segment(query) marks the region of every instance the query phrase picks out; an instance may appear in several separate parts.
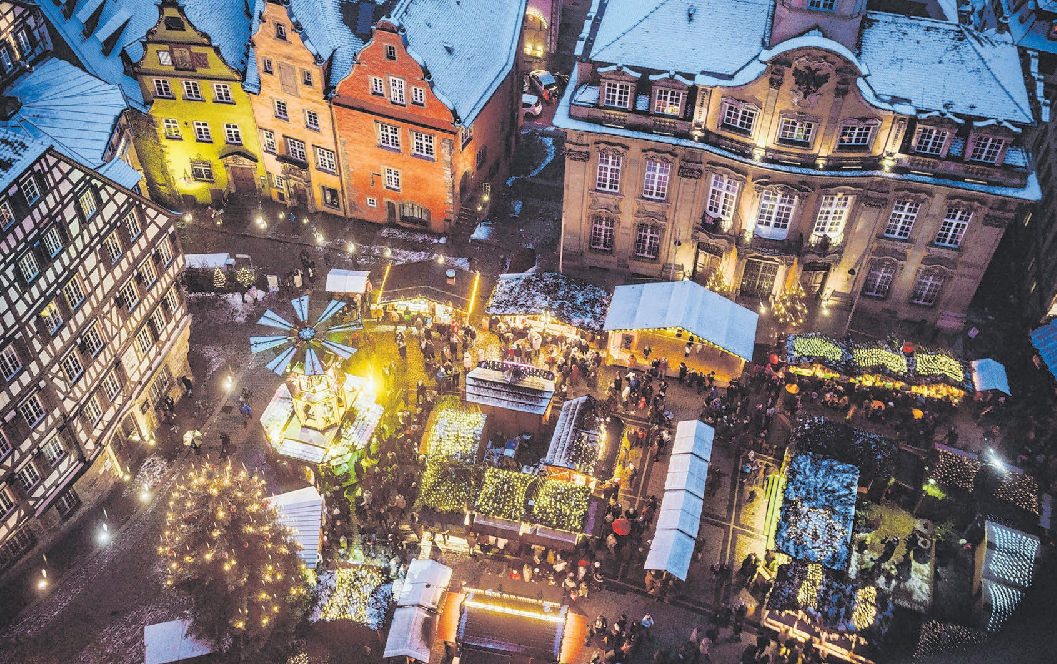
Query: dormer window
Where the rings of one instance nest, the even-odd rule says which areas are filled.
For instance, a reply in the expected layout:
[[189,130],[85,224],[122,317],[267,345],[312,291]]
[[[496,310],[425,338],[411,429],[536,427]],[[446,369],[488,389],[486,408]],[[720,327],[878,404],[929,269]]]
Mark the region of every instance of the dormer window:
[[978,162],[992,164],[997,164],[1005,146],[1005,139],[993,136],[981,135],[976,135],[972,141],[972,146],[969,152],[968,160]]
[[685,92],[662,88],[658,88],[655,93],[653,111],[656,114],[660,114],[678,116],[682,114],[683,103],[685,98]]
[[918,131],[914,144],[914,151],[918,153],[938,156],[942,154],[949,134],[948,130],[932,127],[920,127]]
[[811,9],[825,11],[834,11],[836,2],[836,0],[808,0],[808,8]]
[[275,23],[275,38],[286,41],[287,35],[286,26],[281,23]]
[[602,101],[604,106],[624,108],[626,109],[630,107],[631,91],[631,84],[627,83],[609,82],[605,82],[603,86],[603,92]]
[[854,120],[847,121],[841,125],[839,138],[837,148],[840,150],[868,150],[871,146],[877,124],[875,121],[867,121]]
[[760,112],[759,108],[753,104],[735,99],[726,98],[722,103],[722,111],[721,124],[724,129],[747,135],[751,135]]

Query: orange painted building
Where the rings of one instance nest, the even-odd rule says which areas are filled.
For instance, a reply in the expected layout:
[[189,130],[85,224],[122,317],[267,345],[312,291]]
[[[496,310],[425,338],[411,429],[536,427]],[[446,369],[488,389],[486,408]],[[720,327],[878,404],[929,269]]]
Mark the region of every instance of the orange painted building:
[[519,122],[520,88],[518,67],[525,2],[495,3],[488,0],[462,0],[458,3],[401,0],[388,17],[375,24],[370,40],[359,52],[350,74],[338,83],[331,101],[349,216],[381,223],[399,223],[442,233],[449,229],[462,203],[483,183],[506,179]]

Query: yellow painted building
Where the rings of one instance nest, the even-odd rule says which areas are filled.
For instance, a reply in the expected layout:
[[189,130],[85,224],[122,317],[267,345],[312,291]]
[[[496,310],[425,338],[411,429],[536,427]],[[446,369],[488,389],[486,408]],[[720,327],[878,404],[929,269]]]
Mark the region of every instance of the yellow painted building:
[[166,169],[171,177],[169,185],[184,204],[212,204],[219,207],[229,194],[256,196],[265,174],[250,99],[243,89],[239,71],[224,60],[219,44],[215,46],[210,35],[200,31],[188,20],[182,7],[172,2],[161,2],[158,23],[147,32],[142,58],[132,67],[158,134]]

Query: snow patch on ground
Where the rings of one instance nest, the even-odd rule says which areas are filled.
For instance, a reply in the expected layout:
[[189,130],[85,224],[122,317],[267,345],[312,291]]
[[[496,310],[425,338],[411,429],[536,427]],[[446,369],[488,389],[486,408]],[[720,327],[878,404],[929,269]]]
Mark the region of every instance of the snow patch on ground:
[[543,143],[546,153],[541,163],[530,173],[526,176],[513,176],[508,179],[506,183],[509,188],[518,178],[532,178],[539,174],[555,157],[556,151],[553,137],[547,136],[538,136],[539,140]]
[[380,232],[379,236],[384,238],[397,239],[411,242],[426,243],[444,243],[444,238],[425,233],[416,232],[394,227],[386,227]]
[[145,459],[131,482],[126,485],[122,495],[128,497],[134,492],[138,493],[144,490],[152,493],[154,488],[164,477],[171,464],[158,454],[152,454]]
[[205,358],[207,367],[205,376],[207,379],[221,367],[228,363],[229,361],[225,347],[222,346],[204,345],[194,347]]

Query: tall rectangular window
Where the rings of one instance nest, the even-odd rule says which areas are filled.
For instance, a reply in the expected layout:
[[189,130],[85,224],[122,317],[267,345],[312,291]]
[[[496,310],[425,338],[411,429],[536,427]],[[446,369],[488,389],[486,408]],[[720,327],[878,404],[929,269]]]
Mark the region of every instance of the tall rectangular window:
[[10,205],[10,202],[5,200],[0,205],[0,228],[7,229],[15,220],[14,214]]
[[400,127],[383,123],[378,123],[379,139],[379,145],[382,147],[392,149],[399,151],[401,149],[400,140]]
[[627,83],[605,82],[603,88],[603,105],[612,107],[625,108],[630,108],[631,85]]
[[43,455],[50,466],[54,466],[67,456],[67,450],[58,437],[54,435],[41,449]]
[[390,102],[401,105],[405,105],[405,84],[403,80],[395,77],[389,77],[390,95]]
[[281,100],[274,100],[275,118],[286,121],[289,121],[288,107],[285,101]]
[[317,167],[319,170],[332,173],[336,173],[336,156],[333,151],[320,147],[316,147]]
[[269,130],[262,130],[263,146],[264,151],[274,154],[277,150],[274,131]]
[[272,59],[264,57],[261,62],[261,68],[263,73],[270,74],[274,74],[274,67]]
[[755,107],[736,100],[724,100],[724,107],[722,119],[722,124],[725,128],[734,130],[743,133],[752,133],[759,112]]
[[666,198],[671,166],[669,163],[650,160],[646,160],[646,164],[643,191],[643,196],[647,198],[662,200]]
[[63,243],[62,238],[57,228],[53,226],[46,231],[42,238],[42,243],[49,257],[54,258],[63,248]]
[[817,237],[826,236],[833,240],[837,240],[843,232],[851,199],[848,195],[841,194],[823,196],[812,234]]
[[183,81],[184,99],[189,100],[200,101],[203,99],[198,81]]
[[165,79],[154,79],[153,82],[154,92],[154,96],[160,98],[166,98],[170,99],[174,98],[169,81]]
[[305,118],[306,128],[307,128],[313,131],[320,131],[319,115],[316,111],[310,110],[305,110]]
[[415,86],[417,87],[412,87],[412,104],[421,106],[425,106],[425,93],[424,88]]
[[370,90],[371,94],[375,95],[384,96],[384,83],[382,77],[372,76],[370,79]]
[[230,84],[222,83],[214,83],[213,87],[214,93],[214,101],[221,103],[232,103],[233,101]]
[[145,355],[151,350],[154,341],[150,330],[147,326],[142,326],[136,335],[136,339],[137,345],[141,353]]
[[997,162],[999,156],[1005,143],[1004,139],[991,136],[978,135],[973,142],[973,146],[968,160],[993,164]]
[[182,138],[179,121],[173,118],[166,118],[163,122],[165,137],[168,139],[178,139]]
[[876,263],[872,264],[864,282],[862,293],[867,296],[881,298],[887,297],[894,279],[896,270],[894,265],[890,263]]
[[19,182],[19,187],[28,204],[34,204],[40,197],[40,190],[36,180],[31,173]]
[[88,354],[94,357],[103,349],[105,344],[98,330],[98,323],[93,321],[82,335],[81,340],[85,350]]
[[123,222],[130,239],[136,239],[142,232],[141,226],[135,211],[133,210],[125,215]]
[[935,244],[948,247],[956,248],[960,246],[965,232],[972,217],[972,212],[965,209],[954,207],[948,207],[947,212],[935,239]]
[[720,174],[713,174],[707,208],[708,213],[716,217],[728,220],[732,218],[735,204],[740,187],[740,182]]
[[26,282],[32,281],[39,273],[39,266],[35,257],[31,251],[27,251],[18,261],[18,267],[21,275]]
[[[15,504],[8,491],[6,485],[0,485],[0,518],[6,517],[8,515],[14,510]],[[2,457],[3,453],[0,453],[0,457]]]
[[110,259],[111,264],[115,263],[121,255],[122,253],[121,245],[116,232],[111,232],[105,239],[103,243],[103,247]]
[[288,156],[302,162],[307,162],[306,148],[305,144],[302,140],[287,137],[287,146]]
[[896,202],[893,206],[885,231],[885,236],[898,239],[908,239],[913,228],[918,213],[920,208],[920,203],[909,199],[905,199]]
[[158,277],[153,263],[149,258],[140,265],[138,272],[145,286],[149,287],[157,282]]
[[102,419],[103,411],[100,405],[97,392],[93,392],[86,400],[84,405],[83,414],[86,419],[94,425]]
[[384,176],[385,178],[385,188],[395,191],[401,191],[401,172],[392,168],[386,167]]
[[0,373],[6,381],[14,377],[23,366],[21,360],[13,346],[9,345],[0,352]]
[[654,113],[678,116],[681,112],[684,96],[684,92],[662,88],[657,90],[654,102]]
[[422,132],[412,131],[413,145],[413,149],[412,154],[418,156],[430,159],[435,159],[434,135]]
[[67,303],[71,310],[76,310],[84,300],[85,296],[83,290],[75,276],[63,287],[63,293],[66,299]]
[[75,349],[69,353],[61,360],[60,364],[66,377],[72,381],[80,377],[84,370],[83,365]]
[[64,322],[59,308],[53,300],[46,305],[41,311],[40,316],[45,328],[49,334],[53,335],[57,332]]
[[44,419],[46,413],[38,394],[33,394],[19,405],[18,410],[29,426],[34,426]]
[[780,235],[784,237],[789,228],[797,200],[796,196],[791,194],[772,190],[764,190],[761,195],[756,222],[758,230],[763,230],[765,236],[770,231],[780,231]]
[[90,188],[86,188],[78,197],[78,202],[85,219],[89,219],[94,216],[98,208],[94,192]]
[[595,215],[592,221],[590,240],[590,248],[597,251],[612,251],[614,246],[615,230],[615,219],[606,215]]
[[174,313],[178,310],[179,304],[178,296],[175,291],[175,287],[171,287],[166,293],[162,301],[163,305],[169,313]]
[[163,237],[159,242],[157,246],[157,250],[161,265],[168,266],[173,260],[174,256],[171,243],[168,237]]
[[15,473],[15,478],[19,485],[27,492],[32,490],[39,483],[41,478],[39,473],[32,463],[28,463]]
[[915,152],[932,155],[940,155],[946,142],[948,131],[943,129],[932,127],[921,127],[918,132],[914,147]]
[[619,192],[620,184],[620,175],[622,163],[622,155],[605,152],[600,152],[598,158],[598,162],[596,182],[596,189],[603,191],[614,192]]
[[110,370],[101,382],[103,391],[109,401],[112,403],[117,399],[121,392],[121,387],[120,382],[114,372],[114,370]]
[[939,294],[944,282],[944,278],[937,274],[921,274],[916,280],[912,291],[911,300],[912,303],[926,306],[932,306],[936,304]]
[[658,228],[649,224],[641,224],[638,226],[634,248],[634,253],[636,257],[650,259],[654,259],[659,256],[660,232]]
[[130,279],[121,286],[118,292],[118,297],[125,308],[130,311],[139,303],[140,299],[138,290],[134,282]]
[[211,143],[212,139],[211,132],[207,122],[199,121],[194,121],[193,124],[195,134],[197,142],[204,142]]
[[237,124],[229,123],[224,123],[225,136],[226,144],[240,145],[242,144],[242,140],[240,128]]

